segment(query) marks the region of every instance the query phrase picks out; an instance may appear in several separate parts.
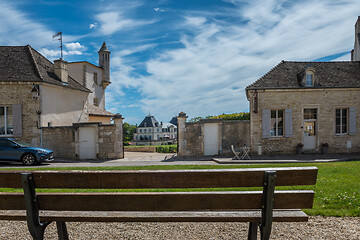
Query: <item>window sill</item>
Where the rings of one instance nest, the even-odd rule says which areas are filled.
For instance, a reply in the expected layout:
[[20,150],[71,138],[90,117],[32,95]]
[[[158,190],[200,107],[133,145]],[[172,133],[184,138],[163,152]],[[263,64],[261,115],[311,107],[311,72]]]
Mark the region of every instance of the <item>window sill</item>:
[[282,136],[272,136],[266,139],[273,140],[277,140],[288,139],[286,137]]
[[343,134],[335,134],[335,136],[348,136],[350,134],[346,133],[341,133]]

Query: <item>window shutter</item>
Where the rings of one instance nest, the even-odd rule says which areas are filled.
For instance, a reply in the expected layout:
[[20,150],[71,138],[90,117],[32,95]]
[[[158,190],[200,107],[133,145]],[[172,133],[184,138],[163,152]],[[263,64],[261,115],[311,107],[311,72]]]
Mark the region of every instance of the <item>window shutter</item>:
[[269,138],[270,136],[271,120],[271,111],[266,109],[265,109],[263,110],[262,111],[262,137],[265,138]]
[[349,108],[349,135],[355,135],[356,133],[356,108]]
[[285,109],[285,137],[292,137],[292,109]]
[[21,137],[22,135],[22,113],[21,104],[13,104],[12,107],[12,114],[13,114],[12,118],[13,136],[16,137]]

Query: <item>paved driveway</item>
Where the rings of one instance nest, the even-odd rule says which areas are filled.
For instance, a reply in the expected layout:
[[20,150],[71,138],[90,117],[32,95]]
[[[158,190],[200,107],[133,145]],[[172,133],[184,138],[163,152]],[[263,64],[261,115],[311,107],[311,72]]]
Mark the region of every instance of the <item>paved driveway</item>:
[[[46,162],[36,166],[31,166],[28,168],[39,167],[90,167],[123,166],[135,166],[158,165],[210,165],[219,164],[211,160],[189,159],[185,160],[181,160],[177,159],[176,161],[172,158],[176,155],[173,154],[163,153],[134,152],[125,152],[125,156],[123,159],[105,160],[82,160],[56,159],[52,162]],[[0,168],[25,167],[20,164],[22,163],[9,162],[0,162]]]

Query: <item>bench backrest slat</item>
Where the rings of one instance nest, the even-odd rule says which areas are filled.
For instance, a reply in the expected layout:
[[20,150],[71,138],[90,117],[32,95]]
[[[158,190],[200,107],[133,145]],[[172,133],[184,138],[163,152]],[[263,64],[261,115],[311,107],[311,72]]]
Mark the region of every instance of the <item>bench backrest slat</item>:
[[[82,188],[97,189],[138,189],[161,188],[195,188],[240,187],[259,187],[263,186],[264,172],[265,169],[256,169],[237,169],[215,170],[184,170],[162,171],[65,171],[39,171],[33,172],[33,175],[36,188],[73,188],[78,189]],[[265,170],[273,170],[277,171],[276,182],[276,186],[315,185],[317,176],[317,167],[300,167],[298,168],[268,168]],[[0,187],[5,188],[22,188],[21,181],[19,172],[0,171]]]
[[[123,193],[38,193],[39,210],[84,211],[186,211],[209,210],[225,210],[248,209],[261,209],[262,191],[253,191],[249,192],[173,192]],[[281,191],[275,192],[274,203],[274,209],[295,209],[312,208],[314,193],[313,191]],[[22,194],[12,194],[0,193],[0,209],[7,210],[21,210],[25,209],[24,199]]]

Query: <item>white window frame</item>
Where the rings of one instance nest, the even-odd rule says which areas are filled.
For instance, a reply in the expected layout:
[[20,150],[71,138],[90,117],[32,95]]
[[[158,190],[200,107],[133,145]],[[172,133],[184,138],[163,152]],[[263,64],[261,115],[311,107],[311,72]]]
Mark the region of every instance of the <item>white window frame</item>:
[[5,134],[0,134],[1,137],[13,136],[13,134],[7,134],[7,130],[8,122],[7,124],[8,119],[7,114],[7,109],[12,106],[4,105],[4,106],[0,106],[0,107],[4,108],[4,126],[0,125],[0,127],[4,127],[4,130]]
[[[305,78],[305,85],[306,87],[310,87],[314,86],[314,74],[311,72],[307,72]],[[308,77],[310,78],[311,76],[311,84],[308,84]]]
[[[270,137],[284,137],[284,128],[285,128],[284,124],[285,116],[284,117],[285,110],[283,109],[280,109],[276,110],[270,110],[270,123],[272,118],[271,116],[271,112],[274,111],[275,111],[275,116],[276,114],[275,121],[276,125],[275,126],[275,135],[272,135],[271,130],[273,129],[271,125],[270,130]],[[280,120],[279,119],[279,111],[282,111],[283,113],[282,119],[283,123],[283,128],[282,135],[279,135],[279,130],[278,125]]]
[[[349,108],[336,108],[335,111],[335,135],[347,135],[349,131]],[[337,122],[336,124],[337,116],[337,110],[340,110],[340,132],[337,132]],[[343,110],[346,110],[346,132],[344,132],[342,131],[343,127]]]

